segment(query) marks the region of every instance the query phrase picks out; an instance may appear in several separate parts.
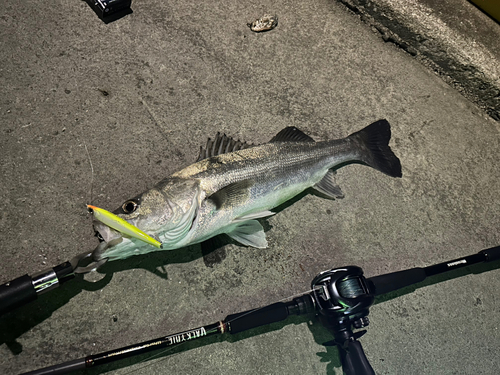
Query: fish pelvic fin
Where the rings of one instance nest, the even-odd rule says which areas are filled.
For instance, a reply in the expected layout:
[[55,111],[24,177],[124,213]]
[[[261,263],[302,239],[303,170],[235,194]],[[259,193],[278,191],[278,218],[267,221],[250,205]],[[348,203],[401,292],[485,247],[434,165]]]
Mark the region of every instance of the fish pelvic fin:
[[244,245],[257,248],[267,248],[268,244],[266,238],[262,225],[256,220],[247,220],[249,221],[240,222],[233,226],[232,230],[228,231],[227,235],[233,239]]
[[274,215],[275,213],[271,211],[267,210],[263,210],[265,211],[261,211],[248,214],[238,217],[237,218],[233,220],[233,223],[246,221],[255,219],[268,217]]
[[361,157],[361,161],[374,168],[392,177],[402,177],[402,173],[400,160],[393,152],[389,146],[389,142],[391,137],[391,131],[389,122],[384,119],[374,122],[363,129],[355,133],[351,134],[348,138],[356,142],[363,151]]

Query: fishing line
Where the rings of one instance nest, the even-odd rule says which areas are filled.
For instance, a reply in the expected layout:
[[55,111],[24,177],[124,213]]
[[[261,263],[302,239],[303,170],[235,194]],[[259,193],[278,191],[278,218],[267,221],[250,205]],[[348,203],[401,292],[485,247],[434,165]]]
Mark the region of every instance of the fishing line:
[[[157,353],[146,358],[136,363],[137,366],[144,362],[154,360],[154,359],[182,346],[188,342],[188,341],[180,344],[174,347],[167,348],[162,350]],[[167,357],[160,359],[154,363],[148,363],[143,366],[129,371],[122,374],[123,375],[127,375],[157,364],[171,357]],[[304,292],[297,293],[287,297],[281,299],[276,302],[282,302],[298,297],[302,296],[302,295],[311,293],[316,289],[310,289]],[[266,308],[266,306],[262,306],[264,307],[257,308],[239,316],[238,316],[237,320],[245,316],[256,312],[262,309]],[[231,319],[225,323],[230,323],[237,319]]]
[[[84,146],[90,166],[91,170],[91,175],[90,198],[90,202],[87,203],[92,205],[93,197],[93,190],[94,174],[94,170],[92,160],[85,141],[85,134],[80,134],[82,137]],[[76,96],[80,103],[82,102],[82,96],[78,80],[79,76],[77,79],[76,75],[71,75],[74,83],[74,92]],[[75,72],[79,72],[79,67],[75,61],[71,61],[74,68]],[[78,142],[79,140],[78,133],[81,133],[77,130],[76,131],[77,135],[76,133],[75,137]],[[84,106],[80,104],[80,110],[84,111]],[[76,118],[76,122],[78,123],[79,118]],[[76,129],[80,129],[77,127]],[[102,55],[102,50],[101,53]]]
[[90,196],[90,200],[89,204],[92,204],[93,196],[93,190],[94,174],[94,170],[91,158],[86,144],[85,141],[83,141],[84,145],[88,158],[91,169],[91,179]]

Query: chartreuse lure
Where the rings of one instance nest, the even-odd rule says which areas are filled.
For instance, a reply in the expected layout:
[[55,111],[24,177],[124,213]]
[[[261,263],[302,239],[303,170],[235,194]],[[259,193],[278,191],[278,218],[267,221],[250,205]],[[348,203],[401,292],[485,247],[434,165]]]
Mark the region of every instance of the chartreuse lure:
[[95,218],[100,221],[104,224],[118,231],[131,237],[136,238],[154,246],[161,249],[162,243],[152,237],[133,225],[116,215],[104,209],[90,205],[87,205],[88,208],[92,210]]

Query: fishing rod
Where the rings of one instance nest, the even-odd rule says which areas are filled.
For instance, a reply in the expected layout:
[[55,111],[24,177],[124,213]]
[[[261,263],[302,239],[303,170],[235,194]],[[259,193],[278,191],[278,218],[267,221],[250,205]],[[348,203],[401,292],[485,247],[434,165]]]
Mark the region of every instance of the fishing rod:
[[422,268],[418,267],[368,278],[364,277],[362,268],[355,266],[336,268],[322,272],[315,277],[310,285],[312,291],[287,302],[278,302],[261,308],[228,315],[224,320],[208,325],[109,351],[88,356],[26,373],[21,375],[60,375],[113,362],[163,348],[173,347],[188,341],[198,340],[208,336],[238,333],[265,325],[282,321],[291,315],[315,314],[333,336],[333,340],[324,344],[326,346],[337,346],[340,354],[343,370],[346,375],[375,375],[374,371],[368,360],[358,339],[365,334],[367,330],[358,330],[369,325],[368,315],[370,306],[374,303],[375,297],[422,282],[428,277],[483,262],[490,262],[500,259],[500,246],[496,246],[465,257]]

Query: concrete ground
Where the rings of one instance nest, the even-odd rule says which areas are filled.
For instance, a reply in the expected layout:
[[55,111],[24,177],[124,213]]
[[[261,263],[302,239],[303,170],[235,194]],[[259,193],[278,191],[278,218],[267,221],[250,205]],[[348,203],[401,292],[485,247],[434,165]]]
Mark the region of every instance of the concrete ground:
[[[0,276],[3,282],[59,264],[98,245],[84,204],[88,202],[110,210],[177,170],[192,163],[205,139],[219,131],[250,142],[264,143],[285,126],[295,125],[318,140],[343,137],[383,117],[392,124],[392,148],[402,161],[403,179],[393,179],[364,166],[352,165],[339,170],[337,179],[347,197],[333,202],[309,194],[268,220],[269,249],[261,250],[230,244],[218,253],[220,262],[204,259],[200,246],[109,263],[98,272],[75,280],[0,319],[0,373],[15,374],[215,322],[229,314],[283,300],[307,291],[314,276],[325,269],[353,264],[362,267],[368,276],[446,261],[500,244],[500,218],[499,123],[402,48],[385,41],[342,3],[323,0],[315,2],[266,1],[239,3],[228,1],[133,1],[133,13],[109,25],[102,23],[84,1],[3,3],[0,19],[0,102],[2,145]],[[500,264],[492,264],[437,278],[378,300],[371,310],[369,331],[361,340],[376,374],[494,374],[500,366],[500,329]],[[314,319],[296,317],[287,322],[236,335],[193,342],[151,358],[145,356],[90,370],[87,374],[327,374],[342,373],[336,348],[321,345],[332,338]],[[245,25],[266,12],[277,13],[280,22],[276,30],[256,35]]]
[[[434,71],[444,80],[480,107],[494,119],[500,122],[500,50],[499,46],[500,34],[499,24],[467,0],[339,0],[355,13],[387,42],[392,43],[403,49]],[[490,0],[476,3],[494,4]]]

